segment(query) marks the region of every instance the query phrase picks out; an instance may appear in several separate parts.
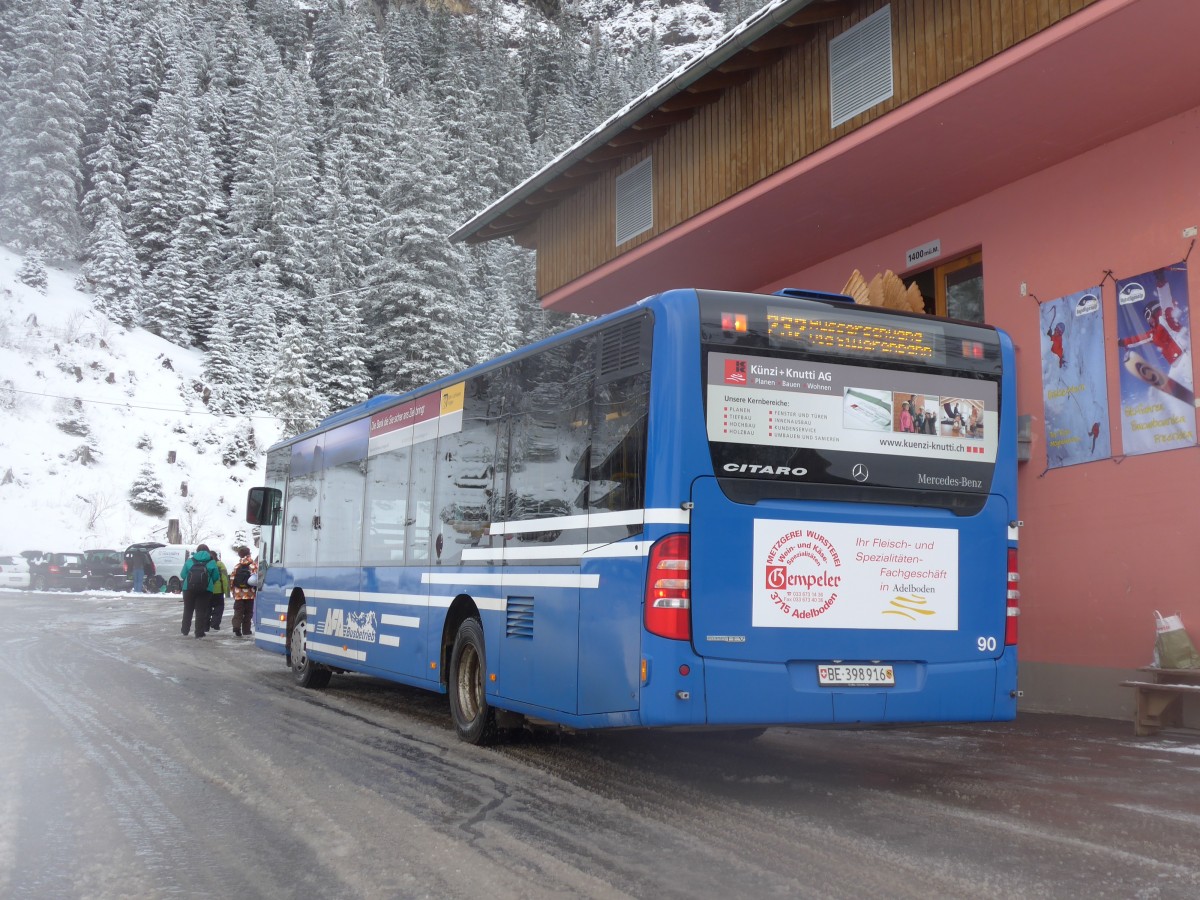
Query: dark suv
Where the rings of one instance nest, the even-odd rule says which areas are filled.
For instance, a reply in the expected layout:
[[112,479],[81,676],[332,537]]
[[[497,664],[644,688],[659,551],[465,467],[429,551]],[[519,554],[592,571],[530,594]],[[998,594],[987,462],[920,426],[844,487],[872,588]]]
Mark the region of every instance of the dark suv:
[[114,549],[92,549],[84,551],[87,586],[92,589],[125,590],[131,581],[126,572],[121,552]]
[[43,554],[40,558],[30,563],[30,585],[32,590],[37,591],[68,589],[74,591],[83,591],[87,586],[87,579],[84,554],[77,552],[52,552]]

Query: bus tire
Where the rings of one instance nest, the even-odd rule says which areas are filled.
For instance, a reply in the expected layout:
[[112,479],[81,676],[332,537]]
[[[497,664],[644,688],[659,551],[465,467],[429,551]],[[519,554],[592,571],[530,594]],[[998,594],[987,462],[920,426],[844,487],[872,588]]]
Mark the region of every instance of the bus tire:
[[457,736],[469,744],[484,745],[494,742],[497,734],[495,712],[486,701],[484,674],[486,666],[483,628],[479,619],[471,617],[464,620],[457,631],[451,656],[448,689],[451,711]]
[[289,639],[289,662],[295,683],[302,688],[321,689],[327,686],[332,674],[329,669],[313,661],[307,654],[306,641],[306,624],[307,618],[305,608],[301,606],[294,617]]

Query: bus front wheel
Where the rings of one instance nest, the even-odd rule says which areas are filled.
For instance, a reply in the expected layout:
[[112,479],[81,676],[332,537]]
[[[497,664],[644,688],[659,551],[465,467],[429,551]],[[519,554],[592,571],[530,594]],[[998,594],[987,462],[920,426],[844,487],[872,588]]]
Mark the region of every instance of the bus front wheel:
[[296,611],[289,640],[289,656],[295,682],[302,688],[321,689],[328,685],[332,674],[329,669],[314,662],[307,654],[306,639],[306,609],[302,606]]
[[495,739],[497,730],[494,711],[486,701],[484,675],[486,663],[482,625],[477,618],[466,618],[457,631],[450,661],[449,695],[450,705],[456,731],[460,739],[471,744],[482,745],[489,744]]

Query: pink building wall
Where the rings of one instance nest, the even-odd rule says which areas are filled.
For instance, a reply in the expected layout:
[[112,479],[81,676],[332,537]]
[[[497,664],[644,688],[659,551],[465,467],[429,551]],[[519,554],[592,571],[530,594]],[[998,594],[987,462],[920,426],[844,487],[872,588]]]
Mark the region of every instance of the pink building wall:
[[[1154,641],[1153,610],[1180,612],[1195,642],[1200,646],[1200,447],[1122,458],[1116,342],[1116,293],[1113,279],[1134,276],[1184,259],[1193,243],[1182,231],[1200,224],[1200,108],[1196,108],[774,283],[761,286],[765,291],[791,286],[840,291],[855,267],[869,278],[890,268],[903,276],[906,250],[940,239],[943,261],[982,248],[986,321],[1009,332],[1018,349],[1018,413],[1032,416],[1032,457],[1019,471],[1021,604],[1020,635],[1023,708],[1115,716],[1128,713],[1132,700],[1117,682],[1151,660]],[[1037,297],[1046,302],[1102,282],[1110,414],[1114,459],[1046,471]],[[1189,309],[1200,310],[1200,254],[1189,259]]]

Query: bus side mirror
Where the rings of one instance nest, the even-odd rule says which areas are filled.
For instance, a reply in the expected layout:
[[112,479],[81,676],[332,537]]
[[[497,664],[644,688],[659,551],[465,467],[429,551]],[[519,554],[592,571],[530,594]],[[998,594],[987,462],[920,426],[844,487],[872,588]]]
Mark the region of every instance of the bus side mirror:
[[262,487],[250,488],[248,493],[246,519],[249,524],[271,526],[279,524],[282,505],[282,492],[278,489]]

